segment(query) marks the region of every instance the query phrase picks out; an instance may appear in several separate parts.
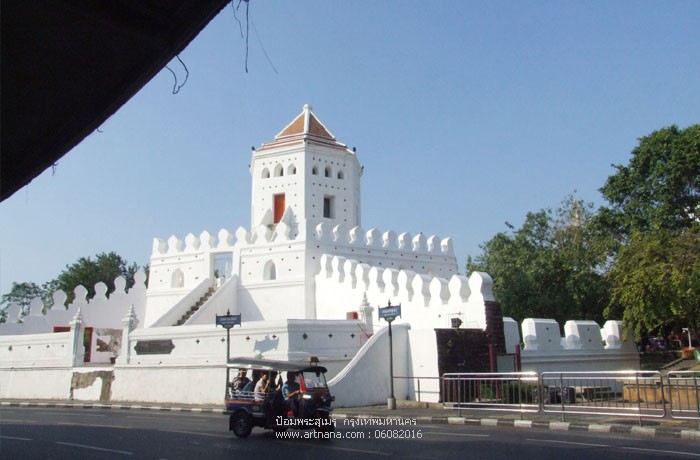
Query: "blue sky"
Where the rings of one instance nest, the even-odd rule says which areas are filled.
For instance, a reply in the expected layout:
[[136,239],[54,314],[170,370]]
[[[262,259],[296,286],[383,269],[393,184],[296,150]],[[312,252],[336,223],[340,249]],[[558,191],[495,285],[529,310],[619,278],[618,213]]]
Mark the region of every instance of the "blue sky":
[[[603,205],[598,189],[614,171],[612,164],[627,164],[638,138],[673,123],[683,127],[700,122],[700,1],[408,1],[250,0],[249,73],[245,72],[245,43],[229,4],[180,55],[190,73],[187,83],[173,96],[173,75],[165,69],[89,137],[31,183],[0,204],[0,293],[7,293],[13,282],[47,282],[80,257],[113,251],[140,265],[148,262],[153,238],[250,226],[250,148],[270,140],[308,104],[339,141],[354,147],[363,166],[362,227],[452,237],[461,272],[468,256],[480,254],[479,245],[505,229],[504,221],[520,226],[527,212],[556,206],[575,189],[581,199]],[[175,59],[170,65],[182,80],[186,72]]]

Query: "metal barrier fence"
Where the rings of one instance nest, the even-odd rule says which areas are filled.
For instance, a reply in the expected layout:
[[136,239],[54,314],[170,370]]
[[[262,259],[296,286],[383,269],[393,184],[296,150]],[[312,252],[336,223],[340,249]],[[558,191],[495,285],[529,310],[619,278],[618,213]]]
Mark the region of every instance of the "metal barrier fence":
[[542,399],[542,411],[546,413],[560,413],[563,421],[566,414],[603,415],[634,417],[643,418],[663,418],[666,414],[663,379],[660,372],[615,371],[611,372],[543,372],[540,376],[540,389],[545,393]]
[[639,418],[640,425],[643,418],[661,418],[669,414],[672,418],[698,420],[700,428],[700,402],[699,397],[700,371],[681,371],[669,372],[665,378],[657,371],[624,371],[602,372],[544,372],[539,375],[533,372],[499,373],[449,373],[443,375],[441,394],[445,408],[459,410],[474,410],[506,411],[520,413],[559,413],[564,421],[566,414],[602,415]]
[[667,375],[670,406],[670,413],[673,418],[682,419],[698,419],[698,429],[700,429],[700,372],[696,371],[669,371]]
[[443,375],[442,388],[443,402],[447,408],[457,409],[461,413],[461,409],[477,409],[482,410],[526,412],[539,412],[539,404],[533,400],[532,390],[537,388],[538,384],[537,374],[533,372],[517,372],[513,373],[456,373]]

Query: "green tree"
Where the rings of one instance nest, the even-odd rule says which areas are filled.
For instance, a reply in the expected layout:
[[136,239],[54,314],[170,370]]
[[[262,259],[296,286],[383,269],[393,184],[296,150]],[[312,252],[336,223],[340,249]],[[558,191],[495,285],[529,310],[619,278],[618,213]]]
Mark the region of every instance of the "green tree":
[[613,262],[607,277],[611,285],[612,296],[607,311],[611,316],[624,317],[627,324],[638,334],[666,332],[671,329],[690,326],[698,331],[698,309],[700,309],[698,267],[700,256],[698,249],[698,233],[700,209],[700,124],[683,129],[673,126],[656,131],[640,139],[638,146],[634,148],[628,166],[616,166],[617,172],[609,177],[600,190],[611,206],[601,208],[595,220],[598,230],[607,237]]
[[114,252],[98,254],[94,260],[89,257],[82,257],[76,262],[68,267],[54,280],[48,283],[47,290],[51,292],[62,290],[68,295],[67,304],[75,299],[74,290],[80,284],[88,290],[88,300],[95,295],[94,285],[99,282],[104,282],[107,286],[107,295],[115,291],[114,280],[119,276],[125,277],[127,289],[134,285],[134,276],[140,267],[135,263],[130,264]]
[[611,206],[600,209],[598,223],[620,242],[626,242],[634,231],[652,231],[656,229],[668,229],[677,230],[688,228],[697,223],[697,217],[700,213],[700,125],[695,124],[683,130],[673,126],[656,131],[649,135],[640,139],[638,145],[632,152],[632,158],[627,166],[616,165],[617,172],[608,178],[605,184],[600,190]]
[[591,224],[592,206],[569,196],[557,211],[545,210],[528,214],[522,228],[515,230],[508,223],[511,233],[502,232],[481,246],[483,254],[475,259],[468,257],[467,272],[478,270],[488,272],[494,278],[494,294],[501,304],[505,315],[513,317],[517,322],[529,317],[554,318],[562,325],[568,319],[586,319],[602,321],[604,308],[608,304],[609,290],[603,272],[607,260],[605,246],[600,244]]
[[610,315],[622,315],[627,325],[632,328],[638,336],[647,332],[667,332],[689,326],[695,330],[700,330],[700,225],[679,232],[666,229],[653,232],[634,232],[631,236],[630,243],[621,248],[618,257],[608,275],[613,286],[611,304],[607,310]]
[[43,288],[32,282],[25,282],[19,283],[13,282],[12,287],[9,293],[3,295],[0,302],[3,308],[3,312],[10,304],[16,304],[22,307],[23,312],[26,312],[31,301],[38,297],[43,299],[45,305],[47,305],[47,293]]

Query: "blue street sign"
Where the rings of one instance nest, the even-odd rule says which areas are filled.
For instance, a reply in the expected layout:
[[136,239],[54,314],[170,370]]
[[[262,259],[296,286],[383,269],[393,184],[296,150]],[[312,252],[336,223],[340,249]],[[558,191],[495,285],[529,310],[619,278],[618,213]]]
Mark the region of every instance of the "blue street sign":
[[216,326],[220,325],[227,329],[228,329],[236,325],[241,325],[241,314],[236,315],[216,315]]
[[390,322],[396,319],[396,317],[401,316],[401,305],[396,306],[389,306],[378,309],[379,317],[380,319],[384,319],[389,322]]

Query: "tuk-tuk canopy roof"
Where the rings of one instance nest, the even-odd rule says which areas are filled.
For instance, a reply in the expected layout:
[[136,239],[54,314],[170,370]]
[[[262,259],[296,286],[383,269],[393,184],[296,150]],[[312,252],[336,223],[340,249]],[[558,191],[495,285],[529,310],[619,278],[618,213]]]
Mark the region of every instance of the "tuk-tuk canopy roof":
[[252,358],[240,357],[228,359],[227,367],[231,368],[255,370],[275,371],[282,372],[319,372],[323,373],[328,372],[326,368],[322,366],[303,363]]

